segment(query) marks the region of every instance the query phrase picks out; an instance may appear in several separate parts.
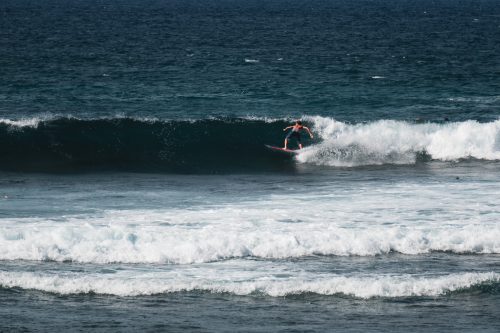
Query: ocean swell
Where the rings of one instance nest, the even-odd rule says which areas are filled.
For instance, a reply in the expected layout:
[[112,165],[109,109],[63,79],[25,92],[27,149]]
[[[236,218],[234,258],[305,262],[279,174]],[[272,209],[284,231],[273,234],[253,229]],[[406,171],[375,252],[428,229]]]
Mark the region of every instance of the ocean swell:
[[69,171],[104,170],[187,173],[207,173],[253,171],[278,171],[293,170],[295,163],[340,167],[388,164],[413,164],[419,161],[439,160],[444,161],[458,161],[466,159],[500,160],[500,120],[487,123],[472,121],[438,124],[383,120],[369,123],[349,124],[324,117],[303,117],[316,136],[295,159],[265,150],[264,144],[282,145],[284,134],[282,129],[289,124],[289,120],[278,120],[233,118],[175,121],[119,117],[102,119],[88,119],[66,118],[9,120],[0,118],[0,170],[19,171],[46,171],[50,172]]
[[0,121],[0,169],[12,171],[46,171],[50,172],[69,171],[104,170],[186,173],[195,172],[208,173],[247,170],[282,170],[290,166],[290,161],[276,156],[265,150],[264,144],[277,144],[282,141],[282,129],[285,125],[285,121],[276,121],[244,119],[211,119],[192,121],[168,121],[149,119],[121,118],[92,119],[60,118],[42,120],[38,119],[13,121],[4,119]]

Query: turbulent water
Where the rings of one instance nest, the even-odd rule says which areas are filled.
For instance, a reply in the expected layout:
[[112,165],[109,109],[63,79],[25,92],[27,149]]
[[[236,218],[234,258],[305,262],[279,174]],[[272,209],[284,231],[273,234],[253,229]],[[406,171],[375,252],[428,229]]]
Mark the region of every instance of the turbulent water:
[[[256,331],[450,331],[497,332],[500,328],[500,116],[499,7],[495,1],[422,0],[240,1],[87,0],[49,1],[8,0],[0,2],[0,331]],[[315,136],[303,139],[305,148],[290,156],[266,149],[265,144],[282,146],[285,135],[283,129],[299,117]]]

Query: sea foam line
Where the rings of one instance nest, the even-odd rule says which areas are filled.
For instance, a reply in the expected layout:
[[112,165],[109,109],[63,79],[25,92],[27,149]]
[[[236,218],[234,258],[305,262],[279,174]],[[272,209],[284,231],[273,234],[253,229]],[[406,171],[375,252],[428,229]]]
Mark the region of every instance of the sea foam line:
[[[484,284],[495,284],[500,282],[500,274],[494,272],[474,273],[459,273],[433,277],[417,277],[409,275],[397,276],[383,275],[375,276],[353,277],[335,275],[318,278],[290,278],[286,279],[264,276],[254,279],[242,281],[235,281],[228,279],[206,279],[187,275],[183,276],[173,272],[165,275],[145,274],[121,276],[78,273],[67,273],[63,274],[27,272],[8,272],[2,271],[0,275],[0,286],[7,288],[21,288],[61,294],[68,294],[91,293],[124,296],[150,295],[166,293],[197,291],[203,291],[215,293],[228,293],[238,295],[262,294],[274,297],[312,293],[323,295],[333,295],[342,294],[359,298],[367,299],[375,297],[384,297],[391,298],[417,296],[439,296],[448,293],[467,289]],[[203,276],[202,271],[198,276]]]

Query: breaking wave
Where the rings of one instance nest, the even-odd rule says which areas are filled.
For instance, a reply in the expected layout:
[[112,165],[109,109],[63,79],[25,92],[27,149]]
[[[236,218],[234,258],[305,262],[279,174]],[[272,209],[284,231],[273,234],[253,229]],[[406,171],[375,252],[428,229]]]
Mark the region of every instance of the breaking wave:
[[[103,264],[116,263],[190,264],[223,261],[230,259],[250,257],[268,259],[295,258],[314,255],[331,256],[375,256],[394,252],[410,255],[424,254],[437,251],[461,254],[500,254],[500,226],[494,221],[481,224],[445,225],[437,227],[433,223],[416,226],[372,225],[368,227],[338,226],[328,221],[312,223],[284,223],[263,217],[264,224],[235,211],[226,213],[207,210],[200,212],[193,211],[150,214],[143,213],[142,222],[139,211],[135,219],[126,214],[121,218],[117,214],[104,219],[67,221],[62,225],[57,221],[41,221],[35,218],[31,223],[24,219],[17,221],[4,221],[4,227],[0,227],[0,260],[23,260],[71,262]],[[271,214],[264,209],[263,214]]]
[[419,161],[437,160],[446,161],[457,161],[465,159],[500,160],[500,120],[487,123],[472,121],[449,123],[418,123],[389,120],[383,120],[369,123],[349,124],[323,117],[303,117],[318,138],[307,143],[308,147],[298,154],[296,160],[275,154],[266,150],[264,144],[281,145],[283,140],[282,128],[289,124],[289,120],[248,119],[238,118],[173,121],[153,119],[139,119],[122,117],[101,119],[56,118],[50,119],[24,119],[18,120],[0,119],[0,170],[21,171],[45,171],[52,172],[65,171],[110,170],[187,173],[197,172],[206,173],[252,171],[292,170],[296,162],[308,164],[345,167],[386,164],[413,164]]
[[16,288],[29,289],[61,294],[72,294],[91,293],[124,296],[151,295],[166,293],[198,291],[216,293],[228,293],[238,295],[248,295],[257,294],[277,297],[306,294],[333,295],[343,295],[365,299],[380,297],[388,298],[438,296],[451,293],[479,289],[488,292],[498,292],[498,286],[500,282],[500,274],[492,272],[478,273],[459,273],[440,276],[424,276],[420,277],[407,275],[398,276],[382,275],[355,277],[336,275],[324,276],[317,278],[311,277],[287,279],[283,280],[278,277],[262,276],[254,276],[237,279],[225,279],[214,276],[204,277],[164,272],[133,274],[109,274],[103,275],[67,273],[63,275],[32,272],[0,272],[0,286],[4,288]]

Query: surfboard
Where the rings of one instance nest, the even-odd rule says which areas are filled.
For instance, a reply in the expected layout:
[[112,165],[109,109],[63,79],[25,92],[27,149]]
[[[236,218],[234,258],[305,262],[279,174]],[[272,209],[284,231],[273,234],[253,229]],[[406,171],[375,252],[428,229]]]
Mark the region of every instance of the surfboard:
[[282,153],[290,155],[297,154],[298,152],[298,150],[284,149],[284,148],[268,145],[266,145],[264,146],[272,151],[279,152],[277,153]]

